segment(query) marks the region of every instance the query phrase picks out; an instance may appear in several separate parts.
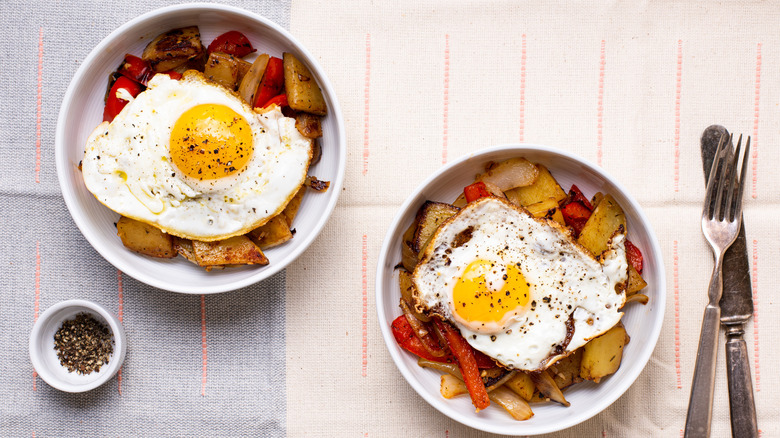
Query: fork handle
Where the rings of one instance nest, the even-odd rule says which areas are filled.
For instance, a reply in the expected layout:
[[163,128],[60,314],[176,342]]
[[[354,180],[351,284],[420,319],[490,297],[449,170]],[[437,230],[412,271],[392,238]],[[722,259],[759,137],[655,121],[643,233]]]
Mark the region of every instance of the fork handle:
[[733,438],[758,438],[758,430],[751,375],[749,367],[747,347],[742,337],[744,332],[741,324],[730,326],[727,330],[726,357],[732,433]]
[[717,354],[718,339],[721,310],[717,305],[709,304],[706,308],[704,314],[689,404],[686,421],[685,438],[706,438],[710,436]]

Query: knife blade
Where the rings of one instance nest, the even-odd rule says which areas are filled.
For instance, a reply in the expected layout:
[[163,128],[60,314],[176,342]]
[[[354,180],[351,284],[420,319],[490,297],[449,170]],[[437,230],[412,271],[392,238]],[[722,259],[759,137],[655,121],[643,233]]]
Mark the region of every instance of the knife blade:
[[[722,324],[737,323],[745,323],[752,315],[753,311],[752,290],[749,272],[749,265],[745,234],[743,222],[738,235],[735,241],[724,255],[723,270],[723,294],[720,301],[721,313],[721,320]],[[701,152],[705,186],[711,169],[715,151],[722,134],[729,132],[722,126],[718,125],[713,125],[704,130],[701,140]]]
[[[746,344],[743,339],[744,325],[753,314],[753,305],[748,256],[743,220],[737,238],[724,255],[723,268],[723,293],[720,301],[721,315],[721,324],[726,330],[726,356],[732,436],[740,438],[757,437],[758,431],[751,377]],[[710,125],[703,133],[701,139],[701,152],[705,183],[708,179],[717,146],[721,136],[729,132],[721,125]]]

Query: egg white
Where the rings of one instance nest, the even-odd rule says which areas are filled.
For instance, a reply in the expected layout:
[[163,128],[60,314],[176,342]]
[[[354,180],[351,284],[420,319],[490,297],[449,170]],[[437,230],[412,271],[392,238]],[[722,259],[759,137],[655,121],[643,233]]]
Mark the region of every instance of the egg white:
[[[420,312],[437,314],[454,324],[471,346],[510,368],[529,371],[544,369],[617,324],[623,315],[620,310],[624,303],[628,271],[624,235],[616,233],[599,262],[584,248],[574,241],[569,231],[550,220],[534,217],[525,210],[501,199],[490,197],[469,204],[439,227],[432,238],[413,274],[415,305]],[[489,279],[500,290],[506,265],[517,265],[530,286],[530,306],[525,311],[513,316],[500,327],[485,330],[485,326],[466,322],[454,312],[453,287],[468,265],[475,260],[494,262],[497,270]],[[464,245],[453,245],[458,234],[471,226],[471,237]],[[574,330],[567,345],[567,321],[571,318]]]
[[[82,164],[82,174],[87,188],[104,205],[122,215],[154,225],[166,232],[184,238],[212,241],[243,234],[263,224],[282,210],[304,182],[312,156],[312,141],[302,136],[295,127],[295,120],[283,116],[278,108],[259,114],[234,93],[205,79],[198,71],[187,71],[181,80],[174,80],[165,75],[157,75],[150,81],[147,89],[127,104],[112,122],[99,125],[88,139]],[[170,139],[172,128],[182,113],[199,104],[216,104],[225,105],[243,117],[249,124],[253,132],[254,152],[246,166],[228,177],[202,181],[188,177],[176,169],[170,154]]]

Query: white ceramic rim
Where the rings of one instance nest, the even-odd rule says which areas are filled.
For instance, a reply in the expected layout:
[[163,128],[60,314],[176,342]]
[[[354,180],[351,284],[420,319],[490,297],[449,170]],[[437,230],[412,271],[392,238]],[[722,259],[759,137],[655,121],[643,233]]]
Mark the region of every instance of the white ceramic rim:
[[[116,317],[101,306],[93,302],[85,300],[68,300],[56,304],[50,307],[40,315],[33,327],[29,341],[30,356],[33,367],[41,378],[48,384],[54,388],[63,391],[73,393],[85,392],[100,386],[112,378],[119,370],[123,363],[126,353],[125,331]],[[76,385],[60,380],[48,367],[38,353],[42,342],[42,330],[50,319],[59,312],[67,308],[82,309],[88,313],[90,312],[98,314],[109,324],[114,340],[114,350],[113,359],[105,369],[101,369],[99,378],[83,385]]]
[[129,21],[112,32],[99,43],[84,60],[72,79],[65,94],[59,113],[55,137],[55,156],[58,178],[61,188],[67,186],[66,177],[68,163],[64,151],[65,119],[74,98],[75,84],[81,81],[95,58],[117,38],[129,29],[145,21],[160,16],[190,10],[208,10],[229,12],[244,15],[268,26],[288,40],[294,48],[304,55],[309,66],[318,73],[319,82],[322,88],[329,91],[329,97],[332,103],[329,116],[335,118],[338,138],[338,155],[339,169],[328,190],[333,194],[311,233],[305,236],[297,236],[296,248],[284,259],[263,267],[259,267],[256,273],[243,279],[216,286],[189,286],[182,288],[173,283],[162,282],[140,270],[135,266],[123,263],[108,250],[108,245],[99,239],[91,232],[84,212],[76,208],[76,200],[73,194],[65,190],[61,191],[67,207],[74,221],[88,242],[110,263],[128,275],[146,284],[169,291],[191,294],[209,294],[230,291],[251,285],[268,278],[279,272],[299,257],[313,242],[323,229],[334,210],[343,186],[346,164],[346,139],[343,115],[334,88],[314,56],[296,39],[287,31],[272,21],[255,13],[236,7],[218,4],[204,3],[191,3],[164,7],[148,12]]
[[[388,230],[378,257],[375,286],[377,311],[381,332],[391,357],[406,380],[420,396],[441,413],[467,426],[487,432],[517,436],[528,436],[555,432],[574,426],[595,416],[608,407],[630,387],[644,369],[655,348],[661,331],[665,309],[664,305],[660,306],[653,323],[653,329],[647,336],[648,343],[639,356],[632,361],[634,365],[629,373],[621,379],[617,390],[588,407],[577,407],[584,411],[568,421],[561,421],[538,427],[524,426],[524,422],[519,421],[510,427],[486,423],[476,415],[464,415],[448,406],[447,401],[438,396],[438,390],[433,391],[420,385],[402,360],[400,348],[390,348],[397,344],[390,328],[390,321],[383,320],[385,311],[383,283],[385,262],[388,258],[393,242],[392,238],[396,230],[403,225],[404,214],[422,191],[450,169],[480,156],[500,151],[516,149],[519,157],[531,150],[556,154],[578,162],[583,166],[600,175],[618,189],[636,212],[641,222],[648,225],[648,238],[652,248],[651,253],[659,270],[658,274],[659,278],[665,278],[665,271],[661,254],[661,248],[648,219],[637,202],[619,182],[602,169],[569,152],[548,146],[523,143],[492,146],[463,156],[447,164],[431,175],[414,190],[399,209]],[[666,284],[661,283],[651,299],[666,303]]]

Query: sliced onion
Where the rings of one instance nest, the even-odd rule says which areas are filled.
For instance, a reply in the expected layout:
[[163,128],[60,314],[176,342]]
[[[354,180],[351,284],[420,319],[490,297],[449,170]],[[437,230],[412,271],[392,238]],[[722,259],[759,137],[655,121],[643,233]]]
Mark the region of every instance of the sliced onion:
[[522,421],[529,419],[534,415],[529,405],[526,401],[509,389],[503,387],[499,387],[489,392],[489,396],[492,401],[505,409],[515,420]]
[[255,60],[248,71],[243,78],[238,89],[238,94],[251,106],[252,106],[255,94],[266,69],[270,56],[267,54],[261,54]]
[[631,302],[638,302],[644,305],[648,303],[649,299],[647,295],[640,293],[635,293],[631,295],[629,295],[626,299],[625,305]]
[[418,339],[421,341],[426,351],[435,357],[444,357],[446,353],[436,342],[429,333],[422,321],[419,320],[413,313],[406,300],[402,299],[400,301],[400,306],[406,318]]
[[537,179],[539,172],[537,167],[529,161],[523,158],[513,158],[508,160],[495,164],[483,174],[477,176],[476,180],[493,184],[498,187],[501,191],[506,191],[518,187],[523,187],[533,184]]
[[462,380],[462,375],[458,366],[457,363],[447,363],[431,361],[423,358],[418,358],[418,365],[422,367],[430,368],[438,370],[443,372],[448,373]]

